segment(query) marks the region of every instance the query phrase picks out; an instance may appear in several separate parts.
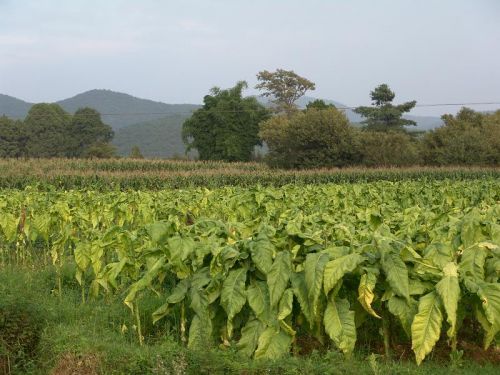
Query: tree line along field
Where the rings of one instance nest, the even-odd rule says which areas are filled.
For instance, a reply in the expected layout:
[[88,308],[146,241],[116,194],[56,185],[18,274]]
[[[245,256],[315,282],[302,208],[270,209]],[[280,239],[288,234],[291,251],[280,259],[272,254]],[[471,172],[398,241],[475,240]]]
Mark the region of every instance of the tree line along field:
[[[330,170],[291,172],[269,169],[258,164],[245,164],[144,161],[87,161],[53,160],[1,161],[2,185],[0,192],[0,371],[7,373],[96,373],[369,373],[392,372],[445,373],[450,365],[456,372],[498,372],[498,334],[500,327],[500,178],[496,169],[442,169]],[[131,184],[129,177],[161,180],[155,189]],[[16,189],[6,183],[29,169],[25,182]],[[76,177],[88,176],[78,185],[52,184]],[[184,178],[179,190],[168,184],[172,176]],[[198,177],[207,174],[216,185],[207,188]],[[253,176],[247,180],[224,180],[225,176]]]

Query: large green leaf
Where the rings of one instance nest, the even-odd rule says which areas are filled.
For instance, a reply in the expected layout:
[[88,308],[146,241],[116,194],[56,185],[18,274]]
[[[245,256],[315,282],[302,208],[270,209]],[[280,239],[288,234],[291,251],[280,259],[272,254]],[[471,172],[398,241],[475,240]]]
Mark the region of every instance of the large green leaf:
[[191,322],[189,330],[188,348],[193,349],[201,350],[211,346],[212,323],[210,319],[201,318],[196,313]]
[[289,280],[291,272],[291,262],[290,253],[287,251],[282,251],[277,254],[276,258],[273,263],[267,276],[267,282],[270,294],[270,299],[271,307],[275,307],[279,302],[283,293],[287,287]]
[[412,337],[412,348],[415,354],[417,364],[420,364],[428,353],[430,353],[440,336],[441,328],[443,317],[441,310],[441,302],[436,292],[431,292],[420,298],[418,312],[415,316],[411,327]]
[[270,320],[270,300],[268,288],[266,282],[262,281],[253,281],[250,285],[247,290],[247,299],[250,306],[254,312],[257,318],[264,322],[264,323],[269,324]]
[[309,302],[307,289],[305,281],[305,277],[304,272],[292,272],[291,276],[291,280],[293,292],[299,302],[301,309],[301,311],[309,323],[311,328],[314,323],[314,319],[312,318],[311,307]]
[[292,289],[287,289],[283,294],[281,299],[280,300],[278,308],[278,320],[283,320],[285,319],[291,314],[293,306],[293,293]]
[[338,299],[333,296],[331,296],[328,301],[324,316],[324,323],[326,332],[340,350],[347,355],[350,355],[354,349],[356,338],[356,330],[354,318],[355,314],[354,311],[349,310],[350,306],[347,299]]
[[354,271],[356,268],[364,259],[360,254],[353,253],[341,257],[337,259],[331,261],[326,264],[324,271],[324,291],[326,295],[331,291],[342,278],[345,274]]
[[462,253],[459,266],[459,270],[461,278],[470,278],[474,282],[483,281],[485,277],[484,268],[485,262],[487,255],[488,250],[484,247],[477,246],[473,246],[465,249]]
[[377,279],[377,275],[373,272],[369,272],[361,275],[360,283],[358,289],[358,300],[362,306],[368,313],[377,318],[381,318],[373,309],[371,305],[375,297],[374,290],[376,283]]
[[387,281],[394,292],[398,295],[409,301],[409,287],[408,272],[407,268],[405,264],[399,255],[392,250],[381,248],[381,265],[384,272],[386,276]]
[[274,246],[266,235],[259,235],[255,241],[251,243],[251,247],[250,247],[252,259],[256,267],[263,273],[267,275],[271,268],[273,261]]
[[259,320],[254,318],[250,318],[247,322],[241,331],[241,337],[236,346],[238,350],[246,356],[251,357],[255,351],[257,347],[259,338],[264,330],[266,326]]
[[399,318],[400,322],[408,337],[411,337],[411,325],[415,316],[417,312],[418,307],[418,303],[414,300],[412,298],[408,301],[401,297],[394,295],[388,301],[388,308],[391,313]]
[[235,315],[241,311],[246,302],[245,286],[247,269],[243,267],[230,271],[222,286],[221,297],[221,304],[227,314],[227,332],[229,339],[232,335],[232,321]]
[[266,359],[278,359],[284,356],[289,353],[293,337],[288,334],[282,330],[271,327],[267,327],[260,336],[258,341],[258,345],[257,349],[255,353],[255,358],[257,359],[261,358]]
[[456,324],[458,303],[460,298],[460,289],[458,277],[458,267],[455,262],[450,262],[444,267],[443,272],[444,276],[436,285],[436,291],[439,296],[440,297],[447,315],[447,320],[450,325],[450,327],[447,333],[450,338],[454,336],[456,332]]
[[482,306],[484,313],[484,315],[489,323],[489,329],[486,330],[486,334],[484,344],[485,349],[487,349],[496,335],[500,330],[500,283],[480,283],[479,287],[478,294],[482,302]]
[[318,300],[321,293],[321,289],[323,281],[323,273],[326,265],[329,259],[328,254],[322,253],[311,253],[306,256],[304,264],[305,277],[305,281],[308,292],[308,297],[312,315],[316,317],[318,313]]

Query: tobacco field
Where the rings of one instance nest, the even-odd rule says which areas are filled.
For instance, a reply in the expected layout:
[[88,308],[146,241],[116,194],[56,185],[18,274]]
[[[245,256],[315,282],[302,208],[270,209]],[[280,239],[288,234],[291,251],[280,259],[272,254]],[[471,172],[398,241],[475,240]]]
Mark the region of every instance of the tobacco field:
[[167,321],[178,341],[192,349],[209,347],[230,348],[254,359],[276,359],[300,352],[300,343],[305,338],[328,350],[338,350],[348,357],[364,347],[361,336],[374,329],[381,334],[372,335],[387,356],[398,343],[410,346],[416,363],[420,364],[439,342],[452,353],[457,352],[457,344],[473,324],[481,329],[480,340],[484,348],[498,345],[500,325],[500,185],[497,178],[454,181],[449,180],[381,181],[368,183],[235,187],[148,191],[40,190],[28,187],[23,190],[0,190],[0,266],[16,265],[35,268],[47,265],[55,268],[54,287],[57,298],[65,298],[65,285],[61,281],[61,270],[70,263],[79,287],[82,306],[97,298],[119,295],[134,319],[138,345],[147,345],[148,339],[142,329],[141,301],[144,293],[154,293],[161,300],[149,318],[153,322]]

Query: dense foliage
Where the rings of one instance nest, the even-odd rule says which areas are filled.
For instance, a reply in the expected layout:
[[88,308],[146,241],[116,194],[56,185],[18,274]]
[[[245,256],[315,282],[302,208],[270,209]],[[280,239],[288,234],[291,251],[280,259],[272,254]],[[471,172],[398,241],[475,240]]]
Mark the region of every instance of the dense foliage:
[[204,97],[204,106],[193,113],[192,117],[184,122],[182,133],[183,139],[187,146],[187,150],[196,149],[201,160],[250,161],[255,146],[261,143],[258,136],[259,123],[268,117],[268,111],[253,97],[242,98],[242,90],[247,87],[246,82],[239,82],[232,89],[222,90],[216,87],[211,90],[211,94]]
[[395,93],[391,91],[387,84],[382,84],[374,89],[370,94],[373,106],[371,107],[361,106],[355,109],[354,111],[366,118],[362,123],[365,124],[368,130],[379,131],[403,131],[405,125],[417,125],[414,121],[403,118],[402,115],[415,107],[416,101],[407,102],[399,105],[393,105],[392,102],[395,96]]
[[423,160],[426,164],[435,165],[464,164],[462,165],[481,164],[500,165],[500,110],[492,114],[483,114],[464,107],[456,116],[450,115],[443,116],[444,126],[430,132],[424,136],[422,144],[423,156]]
[[61,157],[112,157],[115,153],[114,148],[109,144],[114,134],[110,126],[103,124],[100,113],[91,108],[79,108],[73,116],[66,112],[57,104],[42,104],[34,104],[29,111],[24,121],[10,119],[4,116],[0,117],[0,157],[29,157],[38,158]]
[[293,71],[289,71],[282,69],[278,69],[274,72],[270,72],[266,70],[262,71],[257,74],[258,83],[255,88],[263,91],[262,96],[270,98],[275,112],[289,114],[297,110],[296,101],[306,94],[306,92],[315,89],[315,84],[307,79],[298,75]]
[[[217,190],[197,189],[174,191],[97,193],[93,191],[39,192],[33,189],[0,192],[0,247],[2,263],[51,262],[60,270],[69,262],[77,265],[76,278],[81,286],[82,300],[104,293],[122,295],[136,318],[138,341],[143,342],[140,313],[142,294],[153,289],[164,301],[153,314],[154,321],[175,315],[180,339],[192,348],[205,348],[221,344],[256,358],[278,358],[289,353],[301,337],[310,337],[325,346],[332,346],[349,356],[356,348],[362,331],[373,326],[381,326],[387,353],[396,342],[410,342],[419,364],[438,342],[448,339],[452,350],[457,349],[457,341],[472,322],[482,327],[485,348],[495,341],[500,327],[500,268],[500,186],[497,178],[458,182],[443,181],[387,182],[347,185],[289,186],[279,188],[225,188]],[[59,281],[58,294],[64,296],[64,286]]]
[[360,160],[355,130],[350,125],[345,114],[334,108],[330,108],[326,106],[322,109],[317,108],[318,104],[314,104],[304,111],[298,111],[292,114],[276,116],[261,124],[260,136],[266,143],[269,148],[267,158],[270,165],[283,168],[304,168],[339,167],[357,164]]

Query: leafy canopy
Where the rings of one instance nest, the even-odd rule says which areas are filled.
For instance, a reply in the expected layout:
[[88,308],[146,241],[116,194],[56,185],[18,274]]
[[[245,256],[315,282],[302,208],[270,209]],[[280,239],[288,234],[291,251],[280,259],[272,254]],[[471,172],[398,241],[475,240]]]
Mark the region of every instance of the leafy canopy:
[[387,131],[391,130],[404,131],[404,126],[408,125],[412,125],[416,126],[416,122],[402,118],[403,114],[409,111],[416,106],[416,101],[412,101],[397,105],[393,105],[392,102],[395,97],[395,93],[391,90],[387,84],[382,84],[374,89],[370,94],[374,107],[362,106],[358,107],[353,111],[367,118],[361,123],[365,124],[368,130],[381,131]]
[[212,88],[209,95],[205,95],[203,107],[194,112],[192,116],[184,122],[182,134],[183,140],[187,146],[187,152],[195,148],[198,152],[201,160],[250,161],[254,147],[261,144],[258,135],[259,123],[268,118],[269,112],[253,97],[242,98],[242,90],[248,87],[246,81],[240,81],[232,88],[224,90],[217,87]]
[[297,112],[289,116],[282,115],[274,117],[262,123],[260,135],[269,147],[268,161],[271,165],[286,168],[304,168],[342,166],[352,164],[358,160],[355,129],[349,125],[349,121],[344,113],[334,108],[320,109],[313,107],[302,112]]
[[315,89],[315,84],[307,79],[298,75],[293,71],[289,71],[281,69],[277,69],[276,72],[270,72],[266,70],[262,71],[257,74],[257,79],[259,82],[255,87],[256,89],[263,90],[262,96],[272,98],[272,103],[276,106],[275,111],[289,113],[293,112],[296,108],[295,102],[307,92],[307,91]]

